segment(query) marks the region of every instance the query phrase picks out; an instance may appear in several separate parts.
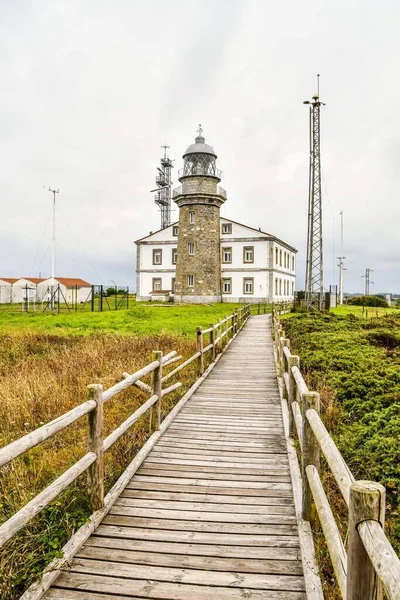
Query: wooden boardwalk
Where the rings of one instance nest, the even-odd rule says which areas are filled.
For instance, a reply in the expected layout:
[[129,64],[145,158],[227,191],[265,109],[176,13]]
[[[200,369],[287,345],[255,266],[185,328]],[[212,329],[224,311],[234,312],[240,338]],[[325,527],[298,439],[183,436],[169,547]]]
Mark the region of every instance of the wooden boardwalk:
[[62,573],[44,597],[48,600],[110,600],[116,598],[166,600],[232,600],[241,599],[302,600],[306,598],[293,495],[272,346],[269,315],[251,318],[209,375],[163,435],[95,532],[77,554],[68,571]]

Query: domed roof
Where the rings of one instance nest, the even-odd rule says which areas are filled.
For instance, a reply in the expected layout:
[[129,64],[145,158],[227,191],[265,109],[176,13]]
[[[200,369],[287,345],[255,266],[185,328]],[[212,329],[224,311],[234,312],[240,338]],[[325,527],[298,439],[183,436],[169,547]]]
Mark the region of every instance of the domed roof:
[[198,135],[195,139],[195,143],[188,146],[188,147],[182,157],[184,159],[187,155],[194,154],[199,154],[197,153],[207,154],[211,155],[217,158],[217,156],[213,148],[209,145],[205,143],[205,139],[202,135],[203,130],[199,125]]

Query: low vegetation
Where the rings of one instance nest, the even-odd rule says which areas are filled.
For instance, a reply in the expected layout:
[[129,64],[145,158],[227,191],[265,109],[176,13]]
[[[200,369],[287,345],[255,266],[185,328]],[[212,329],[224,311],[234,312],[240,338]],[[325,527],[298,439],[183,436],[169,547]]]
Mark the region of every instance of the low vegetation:
[[361,296],[352,297],[347,299],[347,304],[355,306],[383,307],[387,307],[388,305],[387,301],[383,297],[372,295],[365,295]]
[[[382,482],[387,491],[386,531],[396,551],[400,553],[400,324],[400,314],[398,310],[381,311],[377,317],[373,311],[367,319],[361,309],[341,306],[337,311],[326,314],[292,314],[284,321],[285,335],[290,338],[292,351],[301,357],[301,367],[310,388],[319,391],[321,395],[323,419],[355,477]],[[326,595],[331,600],[339,598],[324,544],[321,536],[317,534]],[[346,511],[340,496],[329,474],[325,472],[325,485],[338,517],[344,539],[346,532]]]
[[[232,312],[233,305],[215,305],[204,307],[196,306],[174,307],[148,306],[110,313],[90,313],[53,316],[49,314],[19,314],[8,316],[0,315],[0,447],[5,445],[69,410],[85,399],[87,384],[100,382],[106,389],[121,379],[124,371],[134,372],[151,361],[151,350],[176,351],[185,358],[195,351],[195,326],[205,327]],[[58,555],[65,542],[89,516],[84,475],[76,485],[70,487],[3,548],[0,557],[0,599],[11,600],[18,599],[25,588],[39,575],[45,565]],[[2,468],[0,483],[0,522],[4,522],[85,453],[86,443],[86,418]],[[111,486],[149,436],[149,418],[146,414],[106,455],[106,488]],[[148,396],[133,387],[105,404],[106,435],[140,406]],[[163,400],[163,414],[167,414],[197,376],[195,363],[174,379],[184,382],[184,387]]]

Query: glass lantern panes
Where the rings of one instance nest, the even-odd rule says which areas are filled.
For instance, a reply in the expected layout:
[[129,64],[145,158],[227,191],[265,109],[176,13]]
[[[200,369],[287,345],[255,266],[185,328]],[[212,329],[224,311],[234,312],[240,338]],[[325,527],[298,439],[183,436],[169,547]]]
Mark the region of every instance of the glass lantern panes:
[[203,175],[216,176],[216,160],[214,156],[208,154],[198,153],[194,153],[196,154],[191,154],[185,157],[184,162],[184,175]]

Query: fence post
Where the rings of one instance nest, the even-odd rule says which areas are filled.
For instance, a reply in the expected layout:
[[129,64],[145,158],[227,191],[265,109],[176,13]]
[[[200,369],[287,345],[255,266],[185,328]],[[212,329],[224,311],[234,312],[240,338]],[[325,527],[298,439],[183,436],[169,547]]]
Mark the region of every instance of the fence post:
[[227,316],[225,316],[225,344],[227,344],[229,338],[228,327],[228,323],[229,317]]
[[197,337],[196,341],[197,351],[201,353],[198,360],[199,370],[201,376],[204,372],[204,363],[203,346],[204,348],[203,341],[203,331],[202,327],[197,327]]
[[295,355],[291,355],[288,360],[289,386],[288,394],[289,416],[289,433],[290,437],[294,438],[294,421],[293,417],[292,404],[296,399],[296,383],[292,371],[293,366],[300,368],[300,360],[299,356]]
[[157,429],[159,429],[161,424],[161,410],[162,388],[162,363],[163,351],[152,351],[152,361],[159,361],[159,365],[152,373],[152,395],[157,395],[158,397],[156,404],[157,416],[156,414]]
[[307,521],[311,521],[312,496],[305,468],[309,465],[314,465],[319,472],[320,465],[319,456],[319,445],[316,439],[306,416],[307,410],[313,408],[319,413],[320,411],[320,395],[316,392],[302,393],[302,413],[303,435],[302,464],[302,518]]
[[89,501],[89,505],[92,512],[103,508],[104,504],[104,460],[103,437],[103,386],[98,384],[87,385],[88,395],[88,399],[96,401],[96,406],[88,415],[88,451],[96,454],[97,458],[95,462],[90,465],[87,471],[87,481]]
[[215,340],[214,324],[210,324],[211,331],[210,332],[210,344],[212,344],[212,360],[216,359],[215,358],[215,347],[214,338]]
[[383,588],[357,531],[357,525],[366,520],[378,521],[383,529],[385,514],[385,488],[379,483],[368,481],[358,481],[351,484],[350,490],[348,532],[347,567],[347,600],[383,600]]

